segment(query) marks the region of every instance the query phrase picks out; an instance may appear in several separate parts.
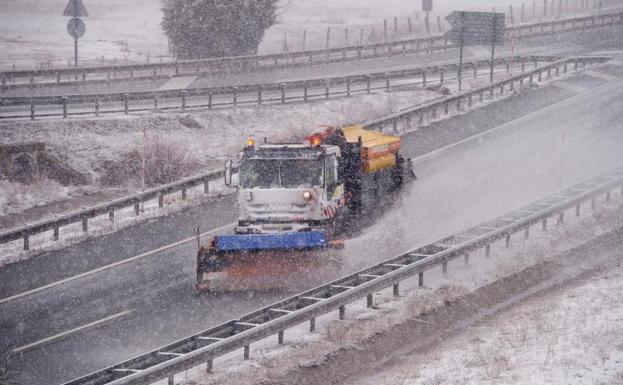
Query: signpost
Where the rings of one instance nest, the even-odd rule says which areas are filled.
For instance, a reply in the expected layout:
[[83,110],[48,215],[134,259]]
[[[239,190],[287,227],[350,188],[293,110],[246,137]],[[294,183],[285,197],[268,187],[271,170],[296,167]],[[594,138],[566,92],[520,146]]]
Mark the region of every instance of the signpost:
[[430,14],[433,10],[433,1],[431,0],[422,0],[422,9],[425,13],[425,25],[428,36],[429,34],[429,40],[430,38],[430,22],[429,18]]
[[77,68],[78,65],[78,39],[85,35],[86,27],[81,17],[87,17],[88,13],[82,1],[83,0],[69,0],[69,1],[62,15],[71,17],[67,25],[68,34],[74,38],[74,63]]
[[505,14],[501,13],[483,12],[475,12],[455,11],[445,18],[452,26],[451,30],[446,33],[446,38],[460,45],[460,60],[458,73],[459,93],[462,87],[462,75],[463,49],[464,45],[486,45],[491,44],[491,60],[490,81],[493,82],[493,76],[495,49],[495,44],[501,44],[504,42],[505,24]]

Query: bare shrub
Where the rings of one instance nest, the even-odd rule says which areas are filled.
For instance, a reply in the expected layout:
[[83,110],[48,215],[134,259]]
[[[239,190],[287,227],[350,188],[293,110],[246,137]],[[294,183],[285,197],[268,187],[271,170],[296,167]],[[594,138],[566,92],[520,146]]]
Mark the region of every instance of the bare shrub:
[[192,154],[181,145],[161,136],[154,136],[146,139],[144,144],[125,154],[118,161],[108,162],[104,165],[105,172],[101,179],[102,184],[117,186],[130,182],[141,186],[143,178],[143,159],[145,164],[144,173],[145,185],[149,187],[173,182],[192,173],[197,166],[197,162],[193,159]]

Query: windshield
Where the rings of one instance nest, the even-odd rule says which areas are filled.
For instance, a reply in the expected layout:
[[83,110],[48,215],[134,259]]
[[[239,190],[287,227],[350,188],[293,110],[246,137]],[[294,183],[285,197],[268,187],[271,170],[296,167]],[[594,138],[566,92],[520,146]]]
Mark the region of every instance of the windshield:
[[246,188],[299,188],[322,187],[323,183],[323,162],[319,160],[291,159],[279,160],[272,159],[270,160],[246,160],[241,164],[240,169],[241,187]]

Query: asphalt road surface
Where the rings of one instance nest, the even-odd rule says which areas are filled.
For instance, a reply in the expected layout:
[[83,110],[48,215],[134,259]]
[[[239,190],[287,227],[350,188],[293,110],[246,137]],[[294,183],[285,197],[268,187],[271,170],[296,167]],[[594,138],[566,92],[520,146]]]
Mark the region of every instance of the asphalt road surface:
[[[233,222],[232,198],[228,198],[193,210],[173,215],[67,248],[0,270],[0,334],[19,352],[10,363],[15,380],[22,384],[57,384],[129,358],[271,303],[291,293],[286,290],[198,296],[193,289],[195,244],[193,240],[168,247],[166,245],[191,236],[193,228],[199,223],[206,232]],[[622,163],[623,80],[615,80],[616,67],[602,69],[612,80],[584,75],[556,86],[542,88],[436,124],[404,139],[404,154],[414,157],[419,180],[402,194],[395,206],[372,226],[346,243],[340,275],[390,257],[398,252],[431,242],[504,213]],[[146,254],[130,262],[106,268],[110,264],[142,253]],[[317,282],[335,278],[322,275]]]

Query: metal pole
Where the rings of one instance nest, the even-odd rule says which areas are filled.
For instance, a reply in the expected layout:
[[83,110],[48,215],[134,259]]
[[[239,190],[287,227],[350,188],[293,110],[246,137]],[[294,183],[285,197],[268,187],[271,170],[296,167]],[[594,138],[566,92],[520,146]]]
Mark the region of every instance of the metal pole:
[[78,67],[78,40],[76,37],[74,40],[74,61],[75,67]]
[[495,50],[496,28],[496,16],[494,15],[492,19],[493,21],[492,31],[491,52],[490,74],[490,83],[493,83],[494,71],[494,64]]
[[458,72],[458,89],[459,93],[461,92],[462,88],[462,74],[463,58],[464,38],[464,33],[465,27],[461,28],[460,49],[460,58]]

